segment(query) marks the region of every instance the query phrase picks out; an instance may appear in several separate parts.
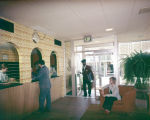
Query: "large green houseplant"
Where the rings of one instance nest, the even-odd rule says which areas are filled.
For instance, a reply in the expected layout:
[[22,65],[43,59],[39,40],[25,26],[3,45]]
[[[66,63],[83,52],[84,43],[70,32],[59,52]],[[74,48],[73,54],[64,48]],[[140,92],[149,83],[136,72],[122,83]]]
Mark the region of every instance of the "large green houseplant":
[[[140,108],[144,108],[143,107],[148,109],[149,104],[148,103],[148,95],[147,93],[149,89],[147,88],[149,88],[150,74],[150,53],[139,51],[141,52],[135,52],[125,58],[124,58],[123,62],[124,68],[124,79],[126,80],[127,84],[130,83],[134,84],[134,85],[136,89],[136,106]],[[146,107],[143,103],[145,103],[146,101]],[[140,99],[140,103],[139,101]],[[142,104],[141,103],[142,100]]]
[[150,71],[150,53],[139,51],[141,52],[135,52],[125,58],[124,58],[123,62],[124,66],[124,78],[127,82],[128,83],[133,83],[137,89],[147,89],[149,87]]

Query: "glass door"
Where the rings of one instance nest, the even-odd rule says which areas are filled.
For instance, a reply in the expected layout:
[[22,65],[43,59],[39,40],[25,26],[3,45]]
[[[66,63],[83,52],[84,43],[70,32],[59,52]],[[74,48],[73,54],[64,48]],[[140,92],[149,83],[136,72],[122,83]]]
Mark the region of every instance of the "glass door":
[[[75,72],[76,90],[76,95],[78,96],[82,96],[83,94],[83,82],[82,69],[82,65],[81,61],[82,59],[86,59],[86,61],[87,65],[91,66],[93,72],[95,77],[95,80],[93,81],[91,93],[91,97],[97,98],[100,96],[99,91],[99,89],[109,83],[109,77],[114,76],[114,44],[107,44],[103,45],[96,45],[97,47],[93,46],[95,45],[89,46],[76,47],[75,56]],[[76,49],[79,48],[81,49]]]
[[114,64],[113,59],[113,53],[106,53],[104,54],[99,52],[99,54],[90,54],[92,55],[86,54],[85,57],[87,61],[87,65],[90,65],[92,68],[93,74],[94,72],[95,79],[93,85],[92,94],[93,98],[95,96],[96,98],[101,95],[99,93],[99,88],[100,88],[108,84],[109,84],[109,77],[114,76],[114,67],[113,62]]

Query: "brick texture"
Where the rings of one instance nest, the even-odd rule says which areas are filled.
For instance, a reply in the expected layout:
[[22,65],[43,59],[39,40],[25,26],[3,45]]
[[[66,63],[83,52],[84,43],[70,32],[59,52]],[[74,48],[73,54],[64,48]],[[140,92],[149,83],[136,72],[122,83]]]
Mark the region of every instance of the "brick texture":
[[[54,51],[56,52],[57,60],[57,66],[58,74],[59,76],[63,76],[63,82],[64,80],[64,43],[62,40],[62,46],[58,46],[54,45],[54,38],[50,36],[40,32],[38,32],[40,39],[38,43],[34,43],[32,40],[32,35],[34,32],[34,30],[30,28],[23,25],[17,23],[13,21],[3,18],[1,18],[14,23],[14,33],[9,32],[2,30],[0,30],[0,45],[1,45],[8,42],[13,44],[13,45],[17,50],[19,58],[19,63],[20,69],[19,67],[20,73],[20,82],[22,83],[31,82],[31,53],[34,48],[38,48],[40,51],[42,55],[42,57],[45,61],[47,67],[50,68],[50,56],[52,51]],[[13,58],[12,60],[16,61],[18,59],[11,57]],[[1,49],[1,52],[5,53],[8,51],[2,51]],[[11,53],[10,51],[7,53]],[[16,55],[11,55],[14,56]],[[64,88],[64,85],[63,86]]]

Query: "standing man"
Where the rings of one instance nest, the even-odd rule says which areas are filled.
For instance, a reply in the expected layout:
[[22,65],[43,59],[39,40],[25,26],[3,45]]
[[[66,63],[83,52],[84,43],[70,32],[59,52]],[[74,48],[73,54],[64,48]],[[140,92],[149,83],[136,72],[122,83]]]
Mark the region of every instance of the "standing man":
[[86,83],[88,86],[88,93],[90,98],[91,94],[91,89],[92,85],[91,80],[94,80],[94,76],[90,66],[86,65],[86,59],[84,59],[81,61],[83,65],[82,71],[83,77],[83,85],[84,97],[88,96],[87,95],[86,87]]
[[38,65],[40,69],[36,78],[34,78],[39,80],[40,93],[39,100],[39,110],[40,112],[44,112],[44,106],[45,98],[47,103],[46,106],[46,110],[49,112],[51,109],[51,103],[50,88],[51,88],[50,77],[48,68],[45,66],[45,64],[44,60],[40,60],[38,63]]

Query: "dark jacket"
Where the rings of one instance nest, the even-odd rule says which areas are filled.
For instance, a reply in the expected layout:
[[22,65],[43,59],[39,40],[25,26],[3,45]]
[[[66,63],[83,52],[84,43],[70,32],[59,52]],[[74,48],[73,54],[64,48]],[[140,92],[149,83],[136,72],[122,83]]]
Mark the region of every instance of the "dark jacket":
[[51,86],[50,80],[50,76],[48,68],[44,65],[42,68],[41,67],[38,74],[39,75],[35,78],[39,80],[39,84],[40,88],[50,88]]
[[[83,80],[88,80],[89,81],[94,80],[94,76],[90,66],[86,65],[85,70],[83,67],[82,72],[83,76]],[[89,76],[90,76],[90,77],[89,78]]]

